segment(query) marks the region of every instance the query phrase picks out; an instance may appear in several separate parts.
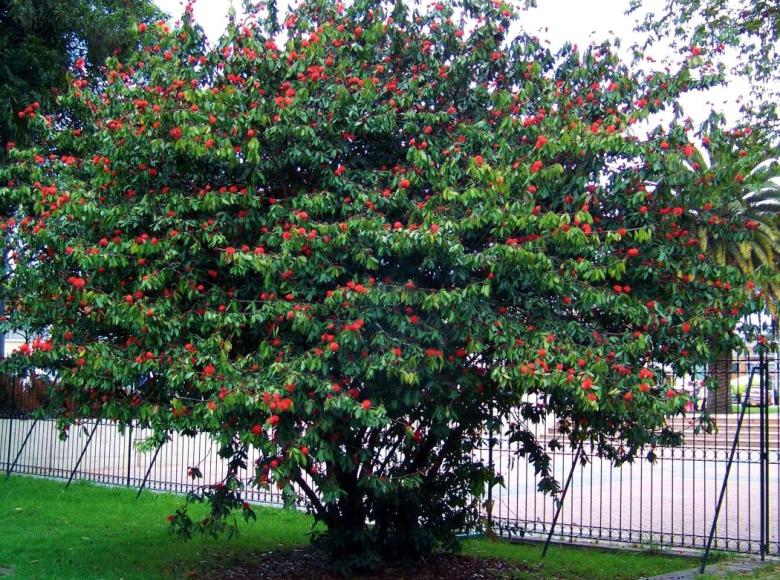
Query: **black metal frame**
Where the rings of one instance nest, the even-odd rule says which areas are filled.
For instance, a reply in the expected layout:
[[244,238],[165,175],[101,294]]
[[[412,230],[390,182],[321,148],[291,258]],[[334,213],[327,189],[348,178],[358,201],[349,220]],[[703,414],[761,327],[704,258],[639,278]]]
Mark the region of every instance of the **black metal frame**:
[[94,425],[92,430],[73,468],[69,477],[66,485],[66,489],[68,488],[77,472],[80,465],[93,438],[95,434],[100,423],[100,420],[97,420]]
[[545,557],[552,539],[557,522],[563,507],[564,502],[574,474],[575,469],[579,462],[583,451],[583,447],[581,443],[572,462],[572,464],[564,487],[561,496],[557,502],[557,508],[554,517],[550,526],[550,530],[544,545],[542,553],[542,557]]
[[[654,467],[641,460],[617,469],[609,468],[589,449],[580,450],[581,456],[572,461],[578,450],[567,447],[549,451],[554,467],[565,483],[559,502],[536,492],[535,471],[516,455],[517,448],[498,429],[486,434],[482,458],[490,461],[504,478],[506,487],[491,486],[485,497],[493,504],[486,520],[497,536],[553,540],[641,543],[674,547],[721,550],[780,556],[780,414],[769,416],[771,388],[780,383],[780,355],[763,351],[755,358],[734,358],[742,376],[755,367],[751,390],[741,399],[742,413],[720,418],[719,435],[687,434],[685,448],[658,448],[659,462]],[[135,424],[120,435],[111,422],[84,422],[93,439],[72,436],[67,441],[58,441],[54,422],[0,409],[9,426],[0,425],[0,468],[7,472],[70,479],[81,478],[112,485],[181,493],[218,481],[224,473],[225,461],[218,457],[204,434],[191,438],[182,436],[144,456],[135,452],[135,443],[151,437],[151,431]],[[723,481],[724,467],[741,480],[740,486],[729,485],[723,499],[716,528],[710,541],[711,526],[720,483],[712,485],[713,480]],[[283,504],[279,493],[252,489],[247,499],[273,505]],[[553,437],[552,426],[540,425],[536,434],[543,444]],[[194,481],[186,476],[186,466],[199,465],[205,477]],[[671,486],[679,486],[666,498],[658,495]],[[757,413],[748,415],[747,405],[758,403]],[[583,456],[587,460],[581,469],[574,468]],[[760,397],[756,396],[756,379],[760,379]],[[735,423],[740,435],[734,448]],[[81,457],[74,468],[73,458]],[[247,463],[253,465],[254,454]]]
[[[611,469],[592,451],[586,451],[587,466],[574,473],[572,483],[566,486],[566,507],[536,493],[533,467],[516,458],[516,445],[500,437],[490,456],[508,484],[507,488],[494,490],[493,528],[498,536],[587,542],[645,544],[704,550],[709,540],[709,527],[718,492],[711,484],[714,479],[723,480],[723,468],[728,464],[737,414],[715,416],[720,427],[716,435],[693,431],[694,416],[677,419],[676,428],[686,430],[684,446],[677,448],[657,448],[658,460],[654,465],[639,460]],[[730,486],[722,511],[724,515],[711,543],[711,549],[757,554],[780,554],[780,415],[776,388],[780,383],[780,354],[756,349],[756,356],[735,355],[729,359],[733,364],[725,381],[734,388],[734,373],[741,377],[737,385],[754,369],[761,381],[760,398],[756,393],[756,382],[744,403],[757,406],[740,427],[742,436],[730,460],[740,480],[739,487]],[[568,460],[577,450],[567,447],[549,452],[554,466]],[[551,438],[559,438],[553,427],[540,426],[534,434],[544,444]]]
[[[20,448],[14,459],[13,463],[9,463],[6,474],[6,479],[10,478],[10,476],[17,464],[32,434],[34,429],[38,422],[38,419],[35,419],[30,427]],[[9,442],[8,455],[10,460],[10,434],[12,430],[12,423],[9,422]]]
[[[761,371],[760,379],[761,387],[763,387],[763,365],[751,371],[741,408],[740,414],[729,457],[727,464],[726,471],[720,491],[710,531],[700,567],[700,574],[704,572],[709,556],[728,482],[746,411],[753,380],[757,371]],[[764,541],[767,537],[765,528],[764,509],[764,491],[763,468],[762,466],[761,493],[762,500],[761,509],[761,558],[764,559],[764,547],[768,544]],[[764,457],[763,438],[763,418],[761,421],[761,457]],[[761,412],[762,416],[764,410],[762,406]],[[763,388],[761,388],[762,394],[763,397]]]

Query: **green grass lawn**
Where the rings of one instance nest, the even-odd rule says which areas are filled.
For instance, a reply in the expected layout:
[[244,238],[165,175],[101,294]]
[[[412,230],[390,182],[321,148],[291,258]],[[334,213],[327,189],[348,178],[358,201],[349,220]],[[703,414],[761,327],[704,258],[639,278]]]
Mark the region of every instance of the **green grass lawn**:
[[[746,414],[759,414],[760,410],[761,410],[759,406],[748,406],[746,409]],[[780,408],[777,406],[770,406],[768,410],[768,414],[773,415],[778,414]],[[741,405],[736,405],[732,404],[732,413],[737,414],[741,413]]]
[[[250,560],[254,554],[306,544],[311,521],[305,514],[270,508],[258,510],[258,521],[241,526],[241,534],[231,539],[200,538],[187,542],[170,535],[165,517],[183,502],[180,497],[166,494],[144,493],[137,501],[133,490],[109,488],[76,482],[67,491],[63,482],[20,477],[0,478],[0,577],[46,579],[80,579],[106,578],[141,579],[191,577],[219,560]],[[692,567],[695,561],[670,555],[552,546],[542,564],[540,545],[470,540],[465,543],[464,553],[522,561],[532,564],[534,572],[528,578],[578,578],[629,579]]]

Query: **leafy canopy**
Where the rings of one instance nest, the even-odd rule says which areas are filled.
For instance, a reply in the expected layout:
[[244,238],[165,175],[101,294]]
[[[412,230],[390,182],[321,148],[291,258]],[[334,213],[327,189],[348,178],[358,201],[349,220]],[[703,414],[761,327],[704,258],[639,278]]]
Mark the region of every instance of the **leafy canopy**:
[[755,101],[743,104],[743,112],[760,120],[763,125],[773,131],[776,146],[780,123],[777,110],[777,100],[780,94],[780,9],[774,0],[662,0],[660,10],[645,10],[647,4],[639,0],[630,0],[628,14],[642,14],[635,29],[644,34],[644,48],[661,43],[683,53],[693,50],[696,55],[717,65],[723,73],[745,78],[751,84],[751,95]]
[[[454,547],[454,532],[478,521],[477,498],[495,475],[474,455],[487,427],[506,428],[538,469],[541,491],[557,492],[547,447],[533,437],[532,425],[550,416],[574,445],[591,443],[613,461],[631,460],[643,445],[678,441],[664,426],[664,417],[682,409],[685,396],[665,386],[661,364],[679,374],[708,359],[710,336],[730,345],[738,318],[759,307],[762,297],[738,269],[712,260],[699,250],[699,227],[737,243],[750,235],[741,216],[715,214],[710,194],[716,184],[719,203],[742,192],[765,149],[749,128],[725,133],[715,119],[703,136],[705,146],[745,151],[713,172],[698,162],[692,128],[677,123],[645,132],[636,128],[655,112],[673,105],[682,92],[707,86],[713,79],[692,60],[676,72],[630,70],[607,44],[553,54],[531,35],[506,36],[516,11],[500,1],[440,2],[424,12],[399,3],[305,1],[284,19],[286,38],[271,35],[272,24],[255,14],[231,27],[212,49],[189,17],[173,31],[163,24],[139,24],[140,52],[107,60],[105,83],[94,89],[75,70],[61,103],[69,116],[30,116],[47,137],[41,148],[12,151],[15,162],[2,170],[0,195],[13,199],[15,210],[0,221],[15,247],[4,327],[35,329],[42,335],[9,364],[54,369],[59,377],[52,403],[63,428],[84,417],[100,416],[125,424],[136,419],[159,432],[211,432],[231,466],[226,479],[190,498],[211,501],[212,515],[194,523],[183,508],[171,520],[182,533],[221,530],[231,510],[253,514],[241,501],[242,487],[276,485],[288,495],[301,494],[328,531],[318,539],[346,569],[369,566],[382,557],[416,558],[437,546]],[[256,465],[245,465],[250,446],[262,454]]]
[[67,87],[66,74],[69,67],[82,58],[87,69],[95,75],[107,56],[115,52],[123,55],[134,46],[133,23],[141,19],[159,17],[160,13],[151,0],[0,0],[0,85],[0,142],[4,147],[8,140],[25,144],[30,137],[24,115],[20,116],[26,106],[36,102],[47,110],[53,108],[57,94]]

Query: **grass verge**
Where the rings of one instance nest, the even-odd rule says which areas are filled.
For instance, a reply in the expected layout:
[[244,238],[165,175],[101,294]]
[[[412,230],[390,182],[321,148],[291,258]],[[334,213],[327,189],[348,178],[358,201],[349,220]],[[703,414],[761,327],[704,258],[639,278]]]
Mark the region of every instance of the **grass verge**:
[[[258,521],[240,526],[241,534],[231,539],[198,538],[187,542],[170,535],[166,517],[181,505],[182,497],[146,492],[136,501],[134,490],[102,487],[77,481],[67,491],[63,482],[13,476],[10,480],[0,480],[0,577],[47,579],[141,579],[197,577],[198,572],[216,566],[224,569],[226,562],[244,560],[254,554],[305,545],[312,521],[306,514],[271,508],[258,509]],[[478,539],[464,542],[464,553],[526,562],[532,571],[523,578],[578,578],[625,579],[658,574],[693,567],[696,561],[671,555],[552,546],[545,561],[541,559],[541,545],[513,544]]]

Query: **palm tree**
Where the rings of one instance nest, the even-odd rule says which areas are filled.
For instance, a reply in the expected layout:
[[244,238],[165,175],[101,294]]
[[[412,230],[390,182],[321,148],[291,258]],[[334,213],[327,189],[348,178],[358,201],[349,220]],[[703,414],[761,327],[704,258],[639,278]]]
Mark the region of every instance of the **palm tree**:
[[[761,173],[763,180],[760,184],[746,189],[743,196],[718,208],[717,213],[721,215],[738,216],[746,223],[750,224],[751,237],[736,245],[720,238],[711,237],[710,232],[704,228],[700,231],[700,244],[702,251],[710,254],[716,264],[735,266],[748,276],[775,271],[780,248],[780,165],[773,163],[769,167],[757,169],[755,173]],[[762,289],[769,297],[770,307],[774,310],[780,299],[780,281],[767,276],[762,282]]]
[[[714,236],[711,231],[704,227],[699,230],[700,247],[718,264],[734,266],[750,277],[757,279],[757,284],[766,295],[772,316],[777,315],[777,305],[780,301],[780,279],[777,267],[780,250],[780,164],[775,160],[758,166],[751,174],[751,182],[759,184],[744,188],[741,196],[725,200],[714,212],[722,217],[738,217],[747,224],[750,237],[739,243]],[[712,345],[714,351],[719,358],[713,359],[707,373],[717,381],[717,388],[707,397],[707,410],[713,413],[729,413],[731,409],[731,391],[730,384],[732,361],[732,351],[718,353],[717,345]]]

